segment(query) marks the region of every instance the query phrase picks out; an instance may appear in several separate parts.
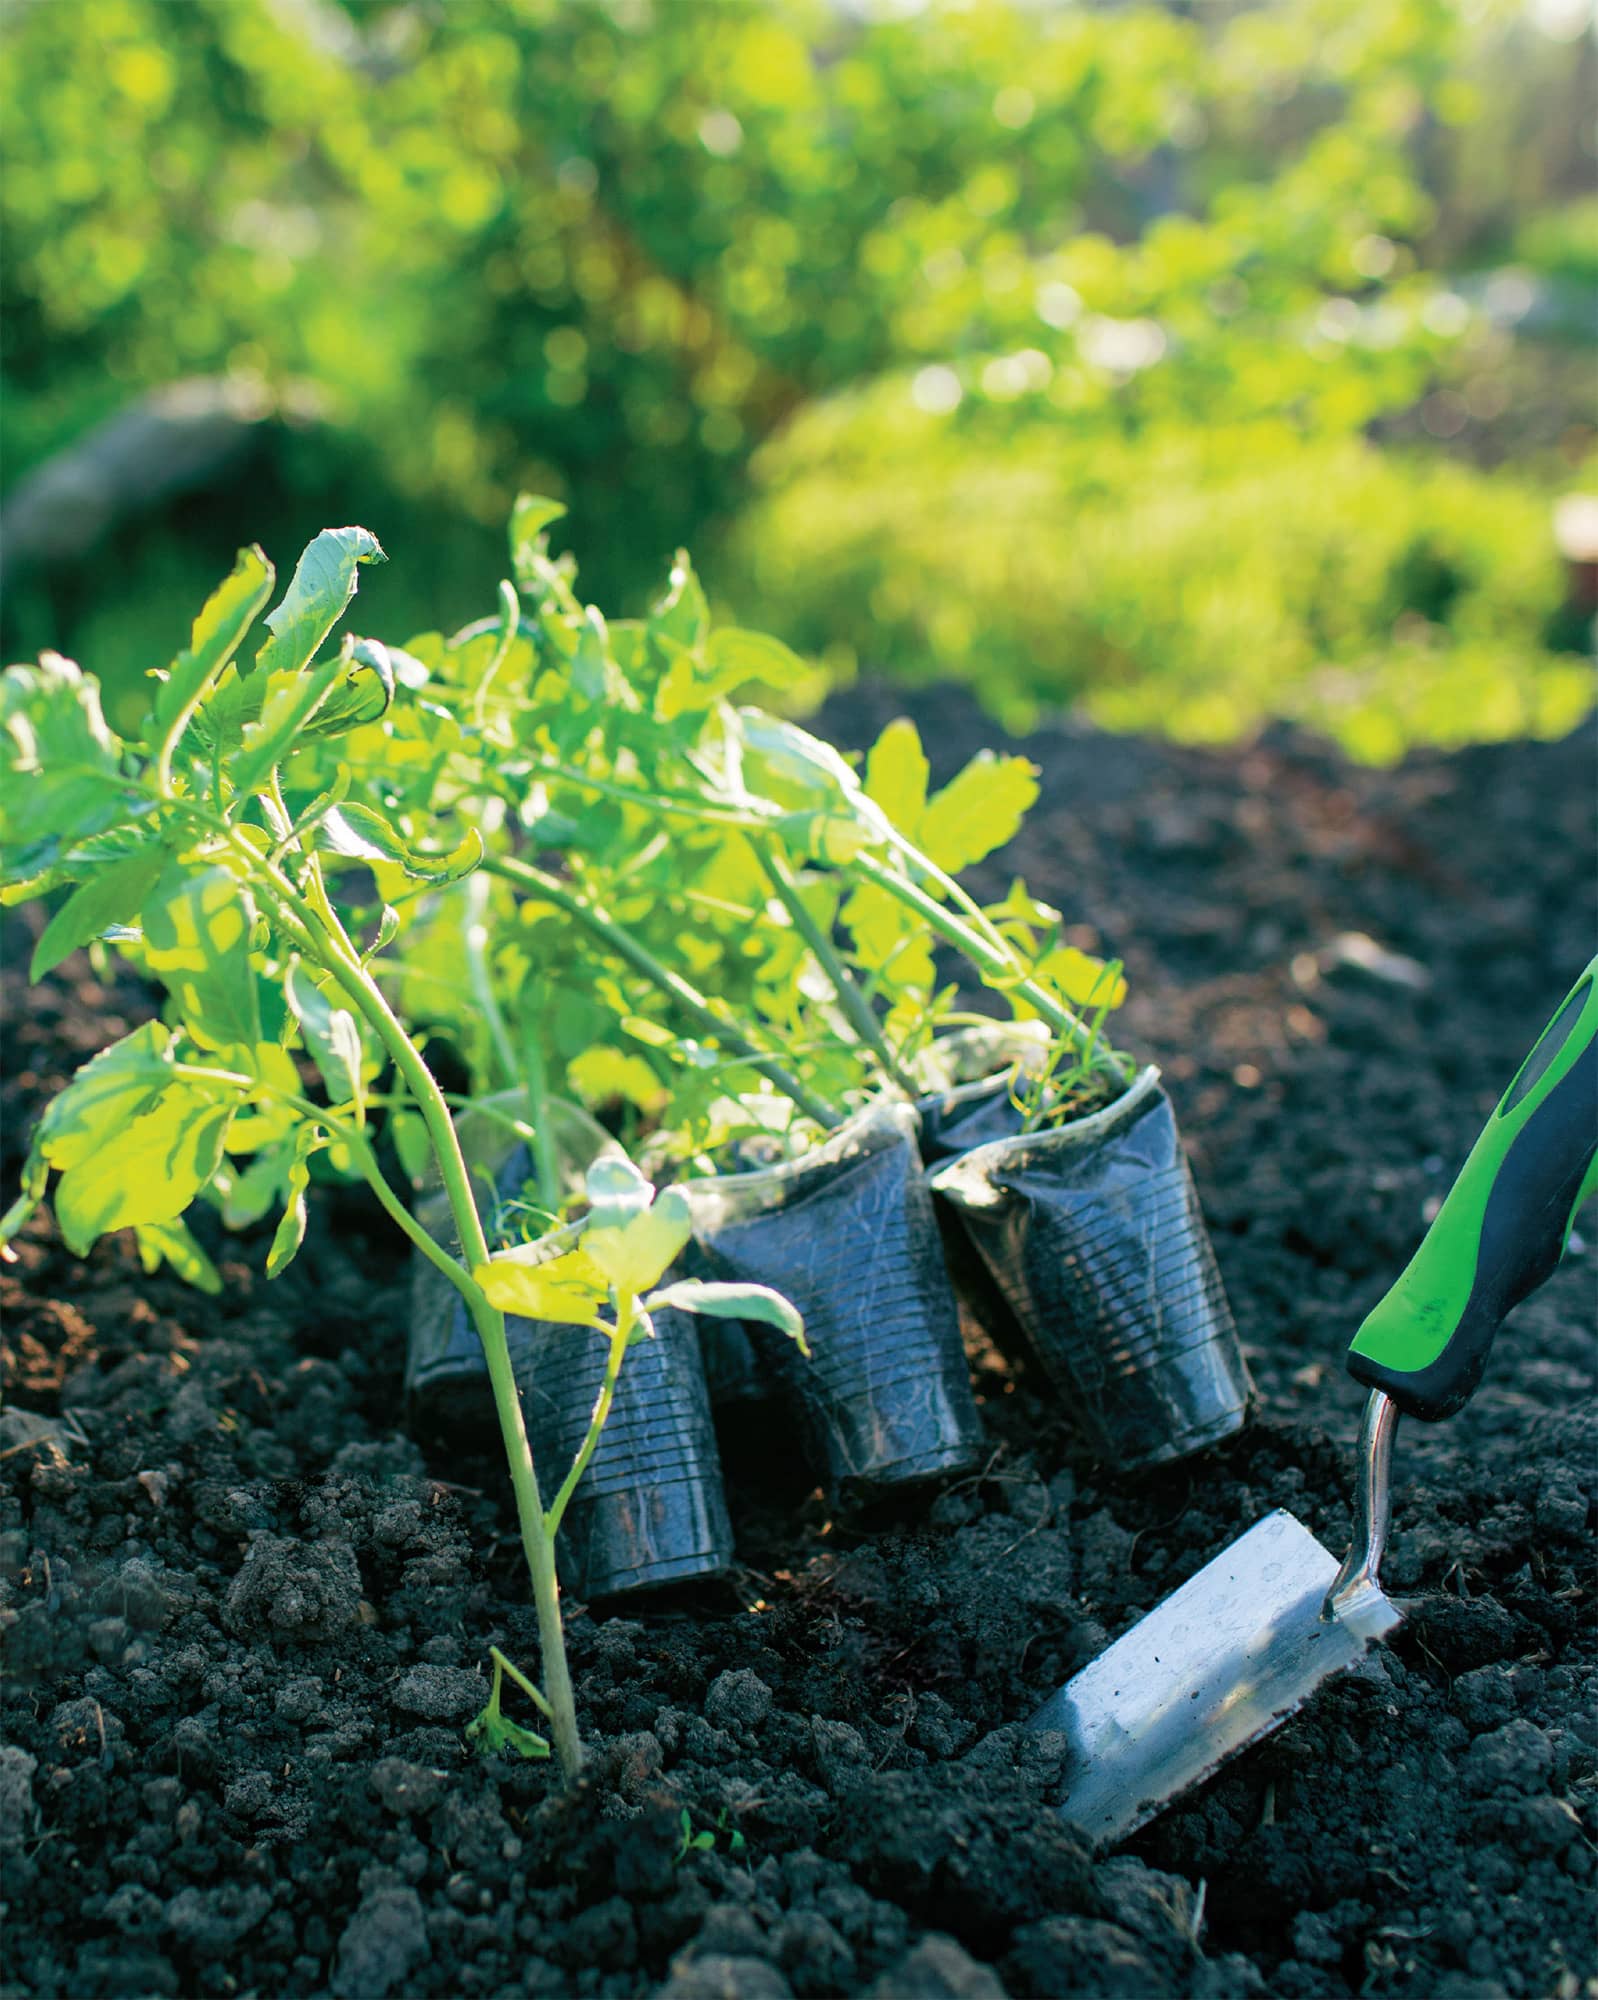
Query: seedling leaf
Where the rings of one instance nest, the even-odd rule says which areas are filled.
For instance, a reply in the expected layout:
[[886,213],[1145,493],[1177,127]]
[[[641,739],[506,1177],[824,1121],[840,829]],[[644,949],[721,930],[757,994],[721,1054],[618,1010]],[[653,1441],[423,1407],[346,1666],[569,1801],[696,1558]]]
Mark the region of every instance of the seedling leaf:
[[52,1100],[43,1115],[34,1140],[34,1156],[62,1172],[112,1145],[171,1080],[170,1032],[159,1022],[149,1022],[106,1048],[76,1072],[69,1084]]
[[688,1241],[691,1234],[691,1209],[681,1189],[665,1189],[648,1209],[622,1225],[590,1226],[583,1237],[583,1248],[619,1293],[640,1294],[657,1282]]
[[333,1003],[325,991],[317,986],[302,963],[295,959],[288,968],[284,988],[287,1001],[299,1025],[308,1050],[327,1088],[331,1105],[354,1104],[358,1118],[365,1118],[362,1085],[362,1048],[354,1013]]
[[193,703],[200,701],[227,665],[270,595],[275,573],[260,547],[253,545],[239,551],[233,571],[213,593],[192,624],[190,648],[179,654],[156,694],[146,736],[164,735],[175,727]]
[[240,1043],[251,1049],[261,1040],[258,994],[249,951],[255,911],[235,876],[219,865],[191,873],[179,862],[166,872],[143,903],[144,955],[148,968],[161,979],[181,1009],[187,1030],[213,1049]]
[[213,1091],[174,1081],[118,1137],[115,1145],[82,1157],[64,1172],[54,1194],[54,1210],[65,1241],[74,1254],[85,1255],[99,1236],[117,1228],[174,1221],[221,1165],[227,1127],[240,1098],[236,1095],[220,1099]]
[[[584,1327],[595,1325],[597,1312],[608,1296],[608,1282],[599,1267],[579,1248],[542,1263],[525,1262],[528,1252],[505,1251],[472,1273],[493,1307],[519,1316]],[[537,1244],[527,1248],[536,1253]]]
[[136,1226],[135,1233],[142,1267],[147,1274],[153,1274],[164,1260],[186,1282],[208,1295],[218,1296],[223,1288],[221,1276],[212,1260],[183,1221],[178,1219],[163,1223],[150,1223]]
[[83,945],[104,934],[108,928],[136,917],[146,894],[162,874],[169,857],[167,848],[154,841],[83,882],[56,912],[37,943],[30,965],[30,980],[38,980]]
[[1037,768],[1026,758],[996,755],[986,750],[979,752],[954,779],[931,799],[920,821],[919,839],[931,861],[950,875],[985,858],[1013,838],[1038,795]]
[[317,844],[332,854],[348,858],[395,863],[409,876],[442,886],[470,872],[480,861],[484,851],[481,833],[473,825],[454,848],[442,853],[426,853],[411,846],[375,809],[345,802],[331,809],[317,829]]
[[652,1313],[668,1305],[695,1314],[738,1320],[754,1320],[770,1325],[794,1340],[802,1354],[809,1358],[811,1351],[805,1337],[803,1317],[790,1301],[771,1288],[756,1284],[737,1284],[685,1279],[664,1287],[644,1300],[644,1308]]
[[97,684],[61,655],[46,651],[35,666],[12,666],[0,678],[0,843],[8,879],[19,881],[39,873],[64,846],[83,841],[127,817],[127,799],[119,768],[120,745],[103,720]]
[[899,831],[912,838],[916,835],[927,800],[929,768],[915,723],[903,717],[889,721],[867,756],[865,789]]
[[267,1256],[265,1271],[268,1280],[277,1277],[293,1259],[303,1242],[307,1225],[305,1194],[309,1181],[309,1158],[324,1142],[320,1129],[314,1126],[302,1127],[287,1171],[284,1209]]
[[608,1150],[591,1165],[585,1177],[585,1191],[590,1207],[592,1225],[599,1227],[620,1226],[647,1209],[654,1192],[653,1186],[623,1153]]
[[255,673],[298,672],[310,662],[356,592],[359,565],[387,561],[377,538],[360,526],[323,530],[303,551],[283,600],[266,618],[271,636],[256,655]]

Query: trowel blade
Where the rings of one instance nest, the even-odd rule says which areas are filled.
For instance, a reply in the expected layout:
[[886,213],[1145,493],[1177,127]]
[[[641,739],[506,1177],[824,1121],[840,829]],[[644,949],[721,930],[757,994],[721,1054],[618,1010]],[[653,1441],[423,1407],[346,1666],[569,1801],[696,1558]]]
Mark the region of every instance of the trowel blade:
[[1323,1619],[1325,1597],[1341,1565],[1294,1516],[1278,1510],[1255,1525],[1047,1700],[1031,1719],[1031,1727],[1065,1732],[1073,1747],[1062,1814],[1104,1847],[1124,1838],[1237,1752],[1259,1739],[1299,1708],[1325,1679],[1358,1664],[1371,1643],[1401,1623],[1401,1613],[1377,1590],[1366,1591],[1345,1617]]

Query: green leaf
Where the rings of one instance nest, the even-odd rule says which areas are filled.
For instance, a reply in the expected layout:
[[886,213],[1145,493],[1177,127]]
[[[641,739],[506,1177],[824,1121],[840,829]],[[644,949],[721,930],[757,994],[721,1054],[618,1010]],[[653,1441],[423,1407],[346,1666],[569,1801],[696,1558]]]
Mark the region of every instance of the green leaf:
[[67,1246],[84,1256],[99,1236],[117,1228],[174,1221],[209,1181],[222,1161],[227,1126],[240,1099],[238,1094],[220,1098],[213,1090],[173,1081],[110,1145],[79,1159],[63,1173],[54,1193],[54,1212]]
[[430,853],[411,847],[381,815],[371,808],[345,802],[326,814],[317,831],[317,845],[328,852],[346,858],[395,863],[409,876],[442,885],[469,873],[480,861],[484,850],[481,833],[472,825],[455,848],[442,853]]
[[165,873],[143,904],[144,962],[162,981],[180,1007],[189,1032],[211,1048],[240,1043],[251,1049],[262,1039],[256,978],[249,957],[254,908],[235,876],[218,864],[193,873],[178,863]]
[[1060,996],[1072,1009],[1117,1009],[1124,1001],[1127,993],[1127,983],[1118,966],[1113,970],[1103,961],[1069,945],[1060,945],[1044,956],[1035,967],[1033,977]]
[[290,963],[284,982],[285,995],[334,1107],[352,1102],[359,1118],[365,1114],[362,1081],[362,1049],[357,1021],[352,1011],[334,1004],[326,991],[316,985],[302,962],[297,959]]
[[318,1126],[304,1126],[300,1131],[287,1169],[284,1210],[277,1227],[267,1257],[265,1274],[268,1279],[277,1278],[292,1260],[303,1243],[307,1224],[305,1192],[309,1182],[309,1159],[325,1142]]
[[744,750],[744,769],[752,791],[789,811],[802,811],[837,807],[860,794],[859,778],[831,745],[793,724],[751,708],[738,711]]
[[377,538],[359,526],[324,530],[304,549],[282,602],[266,617],[271,636],[256,656],[255,673],[298,672],[310,662],[356,592],[359,565],[387,561]]
[[696,650],[702,645],[709,630],[709,610],[704,594],[686,550],[679,550],[674,560],[665,593],[652,609],[649,622],[651,630],[690,650]]
[[153,1274],[164,1261],[186,1282],[208,1295],[218,1296],[223,1288],[222,1278],[214,1263],[184,1222],[180,1220],[136,1225],[135,1233],[142,1267],[147,1274]]
[[525,1760],[548,1759],[552,1749],[547,1740],[536,1732],[508,1719],[491,1703],[481,1710],[464,1732],[468,1742],[486,1756],[514,1752]]
[[563,504],[547,497],[522,493],[517,496],[512,509],[509,531],[510,550],[514,560],[523,544],[533,543],[553,523],[565,517],[568,510]]
[[919,840],[931,860],[950,875],[985,858],[1013,838],[1038,795],[1037,768],[1028,759],[982,750],[928,803],[919,827]]
[[129,795],[121,776],[121,745],[104,722],[97,683],[60,655],[46,651],[35,666],[12,666],[0,676],[0,843],[7,879],[19,882],[38,873],[64,849],[129,818]]
[[473,1277],[496,1309],[521,1316],[586,1327],[593,1327],[598,1309],[608,1298],[609,1287],[604,1275],[581,1248],[541,1262],[527,1261],[539,1252],[538,1244],[519,1250],[504,1251],[474,1270]]
[[866,793],[879,805],[892,824],[909,837],[915,837],[926,803],[929,767],[916,726],[910,719],[901,717],[888,722],[868,754],[865,782]]
[[595,1226],[620,1226],[646,1211],[654,1192],[653,1186],[624,1154],[615,1151],[602,1154],[588,1169],[585,1179],[585,1192],[590,1208],[591,1223]]
[[345,657],[340,655],[306,671],[282,671],[253,677],[253,685],[264,688],[257,719],[243,722],[240,750],[227,771],[235,790],[246,794],[259,788],[293,749],[346,670]]
[[192,624],[190,647],[178,656],[156,694],[145,738],[166,737],[193,703],[202,700],[231,659],[269,597],[276,572],[258,545],[239,550],[234,570],[212,594]]
[[108,1046],[81,1068],[47,1106],[33,1141],[33,1153],[48,1165],[61,1172],[109,1148],[172,1079],[171,1034],[160,1022],[150,1022]]
[[155,841],[83,882],[53,916],[39,940],[30,963],[29,979],[37,981],[80,947],[103,934],[111,925],[122,925],[137,916],[146,894],[163,873],[170,851]]
[[679,1188],[665,1189],[648,1209],[621,1225],[590,1225],[583,1235],[582,1247],[619,1293],[640,1294],[656,1283],[688,1242],[692,1231],[691,1212],[686,1195]]
[[389,649],[373,639],[353,638],[341,656],[341,673],[325,700],[303,726],[303,735],[326,738],[381,719],[393,702],[397,683],[396,659]]
[[687,1279],[679,1280],[650,1295],[642,1303],[649,1312],[672,1306],[694,1314],[768,1324],[794,1340],[807,1359],[811,1352],[806,1340],[802,1315],[785,1297],[771,1288],[757,1284],[735,1284]]
[[387,1128],[402,1169],[413,1188],[419,1189],[424,1183],[434,1159],[432,1146],[425,1121],[419,1113],[406,1109],[395,1111],[388,1121]]
[[706,647],[706,657],[712,676],[729,691],[740,684],[757,684],[785,690],[806,681],[811,671],[804,660],[782,641],[770,635],[735,627],[724,627],[711,634]]

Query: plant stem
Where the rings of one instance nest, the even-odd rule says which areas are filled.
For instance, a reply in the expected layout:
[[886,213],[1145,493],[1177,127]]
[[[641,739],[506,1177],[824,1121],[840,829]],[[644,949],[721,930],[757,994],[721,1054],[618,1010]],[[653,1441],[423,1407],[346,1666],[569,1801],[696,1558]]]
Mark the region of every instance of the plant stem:
[[899,872],[862,853],[851,864],[859,873],[916,911],[939,935],[965,954],[990,986],[1020,994],[1047,1025],[1081,1052],[1097,1045],[1106,1063],[1122,1082],[1131,1082],[1132,1066],[1090,1027],[1062,1005],[1027,973],[1023,964],[1001,940],[997,946]]
[[804,902],[800,888],[780,851],[771,841],[752,839],[750,844],[784,907],[831,982],[844,1012],[859,1039],[874,1054],[885,1075],[910,1098],[918,1094],[915,1084],[900,1068],[878,1020],[837,951]]
[[708,1000],[683,977],[657,959],[626,930],[555,877],[528,862],[512,856],[492,856],[482,864],[487,871],[538,894],[578,921],[633,969],[672,1000],[681,1016],[704,1033],[712,1035],[747,1065],[765,1075],[794,1104],[823,1128],[830,1129],[841,1121],[841,1111],[813,1093],[776,1058],[765,1053],[713,1009]]
[[512,1483],[523,1549],[531,1573],[550,1723],[557,1755],[566,1784],[574,1784],[583,1768],[583,1750],[577,1728],[574,1696],[565,1649],[553,1533],[546,1521],[505,1335],[504,1315],[485,1301],[472,1306],[472,1317],[483,1348]]
[[[240,838],[237,847],[313,949],[314,954],[376,1032],[423,1117],[446,1192],[468,1274],[489,1262],[489,1251],[455,1126],[439,1086],[367,969],[362,966],[322,894],[325,917]],[[552,1537],[545,1529],[542,1501],[507,1346],[503,1314],[490,1305],[473,1278],[470,1291],[455,1279],[469,1306],[483,1350],[511,1478],[523,1548],[531,1576],[556,1749],[567,1784],[574,1783],[583,1765],[564,1639]]]
[[531,1006],[523,1006],[521,1024],[523,1058],[522,1067],[528,1103],[528,1114],[533,1133],[533,1150],[541,1201],[552,1218],[559,1216],[562,1196],[560,1167],[549,1120],[549,1099],[546,1060],[535,1011]]
[[546,1529],[551,1538],[556,1534],[574,1491],[593,1456],[609,1413],[635,1316],[633,1301],[624,1295],[619,1299],[616,1327],[612,1329],[599,1328],[608,1334],[609,1346],[605,1372],[582,1445],[546,1516]]
[[488,929],[486,919],[489,882],[479,871],[473,874],[464,885],[465,916],[462,927],[463,945],[472,997],[483,1016],[494,1051],[506,1083],[513,1083],[519,1074],[516,1053],[493,987],[487,959]]

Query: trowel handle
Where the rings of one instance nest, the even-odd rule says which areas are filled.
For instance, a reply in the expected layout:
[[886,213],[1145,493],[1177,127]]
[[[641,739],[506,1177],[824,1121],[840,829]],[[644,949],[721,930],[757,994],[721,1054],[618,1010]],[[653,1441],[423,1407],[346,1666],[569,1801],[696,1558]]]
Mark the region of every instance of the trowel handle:
[[1359,1380],[1383,1391],[1406,1413],[1434,1421],[1462,1408],[1478,1385],[1494,1335],[1509,1311],[1550,1276],[1563,1253],[1576,1211],[1598,1184],[1598,962],[1595,957],[1553,1018],[1504,1094],[1405,1272],[1362,1324],[1348,1354],[1349,1371]]

